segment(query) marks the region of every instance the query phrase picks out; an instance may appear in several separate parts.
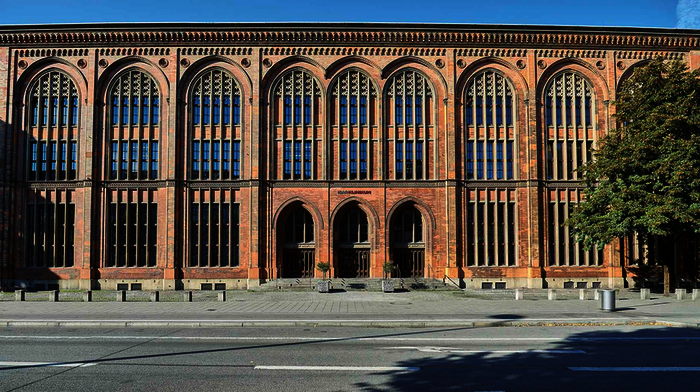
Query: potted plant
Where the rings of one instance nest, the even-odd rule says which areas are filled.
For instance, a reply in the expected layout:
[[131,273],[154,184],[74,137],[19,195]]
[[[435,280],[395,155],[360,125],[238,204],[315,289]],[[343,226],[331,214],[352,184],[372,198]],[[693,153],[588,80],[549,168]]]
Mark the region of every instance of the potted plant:
[[386,293],[389,292],[394,292],[394,283],[391,279],[391,275],[396,267],[392,262],[388,261],[383,264],[383,270],[384,278],[382,281],[382,291]]
[[319,293],[329,293],[329,282],[326,278],[326,274],[330,269],[330,262],[320,262],[316,264],[317,269],[323,273],[323,279],[317,282],[317,289]]

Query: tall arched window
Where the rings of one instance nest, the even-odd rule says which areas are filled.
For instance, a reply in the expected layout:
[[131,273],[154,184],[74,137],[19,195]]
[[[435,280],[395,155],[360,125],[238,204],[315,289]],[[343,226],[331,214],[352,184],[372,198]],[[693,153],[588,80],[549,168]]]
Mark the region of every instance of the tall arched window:
[[314,276],[315,268],[315,253],[314,224],[313,217],[304,207],[300,207],[288,215],[284,224],[284,231],[281,236],[282,246],[282,271],[281,276],[285,278],[310,278]]
[[319,166],[316,157],[320,150],[322,133],[321,98],[321,90],[317,81],[311,74],[304,70],[293,70],[281,76],[274,86],[274,101],[272,121],[275,150],[273,156],[277,156],[276,168],[277,178],[286,179],[315,179],[319,177]]
[[392,260],[397,268],[394,274],[395,277],[423,277],[425,266],[425,247],[422,215],[415,206],[407,205],[397,212],[392,219],[391,226],[391,252]]
[[233,180],[241,178],[241,91],[239,85],[229,72],[215,68],[203,72],[194,83],[190,95],[190,116],[191,142],[189,171],[191,179],[212,180]]
[[75,84],[71,78],[62,72],[56,70],[45,73],[37,79],[30,88],[30,96],[27,132],[28,141],[26,178],[30,181],[40,181],[73,180],[77,178],[77,172],[79,109],[79,98]]
[[473,77],[467,86],[464,109],[465,128],[466,138],[465,149],[466,175],[467,179],[488,180],[496,180],[513,179],[515,175],[514,159],[517,155],[515,139],[517,123],[513,90],[511,82],[499,73],[492,71],[483,71]]
[[435,152],[434,144],[436,139],[436,132],[433,122],[433,108],[434,96],[432,88],[424,75],[414,70],[402,70],[394,75],[388,82],[386,105],[387,130],[389,157],[391,164],[391,179],[402,180],[411,180],[426,179],[434,177],[435,170],[429,159],[431,153]]
[[362,180],[376,178],[373,171],[376,165],[373,159],[376,155],[374,144],[378,135],[372,131],[377,129],[377,93],[374,83],[364,72],[357,70],[348,70],[341,74],[330,89],[333,99],[331,100],[330,119],[333,129],[332,139],[337,142],[337,168],[334,172],[334,177],[341,180]]
[[592,158],[592,151],[596,137],[596,122],[595,101],[590,82],[580,74],[569,71],[565,71],[554,76],[545,90],[544,112],[544,119],[547,144],[546,151],[546,178],[558,180],[580,180],[579,174],[574,171],[583,164]]
[[107,178],[111,180],[154,180],[159,178],[159,144],[158,125],[160,121],[160,98],[157,84],[151,76],[138,69],[131,69],[120,74],[112,83],[108,91],[108,101],[109,125],[106,129],[109,141],[107,162],[108,174]]

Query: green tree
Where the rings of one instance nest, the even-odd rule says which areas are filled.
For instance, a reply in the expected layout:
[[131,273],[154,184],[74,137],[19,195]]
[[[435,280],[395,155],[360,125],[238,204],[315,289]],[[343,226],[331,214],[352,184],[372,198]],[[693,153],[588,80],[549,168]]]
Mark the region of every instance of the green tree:
[[[658,58],[638,69],[622,86],[615,104],[617,126],[601,139],[593,160],[578,170],[583,179],[585,200],[576,207],[567,224],[578,241],[582,241],[587,249],[596,245],[599,249],[617,239],[637,233],[640,237],[661,236],[666,241],[672,241],[674,250],[679,239],[686,235],[700,232],[700,71],[689,71],[685,63],[680,61],[668,61]],[[668,294],[672,272],[669,267],[674,265],[677,255],[675,251],[671,255],[662,254],[660,262],[664,267],[664,292]]]

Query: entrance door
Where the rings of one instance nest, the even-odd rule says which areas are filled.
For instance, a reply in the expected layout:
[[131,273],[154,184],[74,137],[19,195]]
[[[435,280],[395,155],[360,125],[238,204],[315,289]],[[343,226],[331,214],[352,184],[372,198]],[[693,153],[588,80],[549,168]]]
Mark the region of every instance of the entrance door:
[[369,277],[370,263],[370,243],[368,237],[368,223],[366,214],[357,206],[353,206],[344,212],[340,217],[335,229],[336,237],[336,253],[337,259],[338,277],[343,278],[365,278]]
[[314,230],[314,223],[311,215],[305,208],[299,208],[293,212],[287,217],[284,228],[282,254],[282,266],[280,277],[285,278],[313,278],[315,270],[315,253]]
[[396,268],[393,274],[394,277],[410,278],[425,277],[425,243],[423,239],[423,225],[422,216],[418,210],[413,206],[409,206],[397,212],[397,214],[392,220],[391,240],[392,246],[391,252],[393,261]]

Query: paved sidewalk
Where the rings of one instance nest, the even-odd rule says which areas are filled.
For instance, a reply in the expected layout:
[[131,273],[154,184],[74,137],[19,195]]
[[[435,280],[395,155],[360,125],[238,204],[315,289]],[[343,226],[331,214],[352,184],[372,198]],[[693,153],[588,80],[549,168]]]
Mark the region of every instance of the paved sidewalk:
[[[349,292],[322,294],[311,292],[275,292],[257,293],[241,291],[228,291],[228,302],[218,302],[201,298],[196,302],[94,302],[90,303],[33,301],[23,302],[0,301],[0,326],[230,326],[278,326],[301,325],[376,326],[487,326],[515,325],[519,326],[548,325],[611,324],[615,325],[662,324],[696,327],[700,326],[700,301],[683,300],[657,295],[646,301],[639,300],[637,293],[625,291],[619,293],[616,312],[600,311],[600,301],[572,299],[552,301],[540,299],[542,290],[533,290],[528,296],[538,300],[487,299],[482,292],[478,299],[468,293],[445,291],[441,292],[421,291],[388,294],[372,292]],[[503,293],[496,293],[493,298],[502,298]]]

